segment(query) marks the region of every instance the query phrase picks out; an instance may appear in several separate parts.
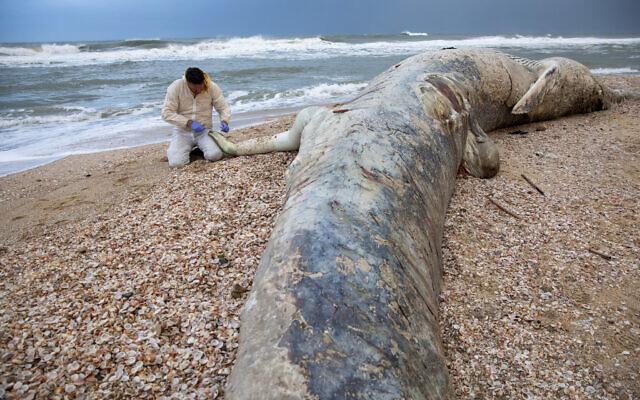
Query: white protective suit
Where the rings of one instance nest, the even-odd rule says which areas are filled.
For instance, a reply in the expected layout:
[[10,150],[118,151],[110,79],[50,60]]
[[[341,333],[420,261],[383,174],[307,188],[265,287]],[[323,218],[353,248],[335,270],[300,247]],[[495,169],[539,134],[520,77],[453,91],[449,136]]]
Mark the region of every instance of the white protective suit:
[[[205,74],[204,89],[196,96],[190,91],[185,76],[173,82],[168,88],[162,113],[162,119],[171,124],[175,125],[174,134],[167,152],[168,161],[170,166],[180,166],[189,164],[189,155],[192,149],[196,145],[201,149],[206,159],[212,161],[218,160],[222,157],[223,153],[215,142],[208,134],[208,130],[212,128],[212,108],[216,110],[220,116],[220,120],[228,123],[230,115],[230,110],[224,98],[221,89]],[[196,133],[186,125],[189,120],[196,121],[206,127],[204,131]]]

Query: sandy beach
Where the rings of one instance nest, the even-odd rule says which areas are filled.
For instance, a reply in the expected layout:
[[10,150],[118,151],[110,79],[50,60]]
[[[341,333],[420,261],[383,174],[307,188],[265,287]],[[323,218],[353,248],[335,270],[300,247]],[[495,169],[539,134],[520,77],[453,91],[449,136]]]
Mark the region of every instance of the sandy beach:
[[[239,315],[274,222],[286,198],[284,172],[296,153],[279,153],[246,157],[227,157],[213,164],[194,151],[191,164],[178,170],[168,167],[165,154],[167,142],[135,148],[68,157],[0,180],[0,398],[223,398],[226,381],[235,360],[240,323]],[[440,320],[452,387],[459,398],[506,399],[519,398],[640,399],[640,117],[640,100],[629,100],[609,110],[499,130],[490,134],[500,148],[501,170],[495,179],[473,179],[461,168],[447,215],[443,252],[444,275],[440,306]],[[271,134],[288,129],[294,116],[287,116],[253,127],[232,131],[234,139]],[[599,78],[612,87],[640,91],[640,77],[614,76]]]

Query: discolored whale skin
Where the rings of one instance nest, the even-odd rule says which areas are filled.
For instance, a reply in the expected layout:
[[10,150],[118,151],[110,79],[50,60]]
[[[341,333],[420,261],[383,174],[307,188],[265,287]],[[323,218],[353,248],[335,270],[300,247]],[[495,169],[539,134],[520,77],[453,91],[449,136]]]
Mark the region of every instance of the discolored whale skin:
[[535,62],[484,49],[458,49],[433,52],[410,57],[376,77],[358,97],[333,109],[319,108],[306,118],[300,141],[299,153],[287,172],[288,198],[274,228],[243,313],[238,357],[225,396],[231,399],[442,399],[451,397],[438,324],[438,298],[441,276],[441,242],[446,208],[454,188],[456,172],[463,159],[473,175],[487,177],[495,175],[500,165],[496,148],[483,132],[504,126],[606,108],[613,95],[595,81],[586,68],[568,59],[554,59]]

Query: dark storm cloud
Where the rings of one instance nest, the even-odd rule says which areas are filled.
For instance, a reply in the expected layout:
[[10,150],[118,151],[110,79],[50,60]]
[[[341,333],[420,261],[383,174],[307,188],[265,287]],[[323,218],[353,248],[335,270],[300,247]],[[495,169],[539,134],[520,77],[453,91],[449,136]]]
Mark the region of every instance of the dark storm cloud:
[[335,0],[311,1],[289,0],[222,0],[216,1],[194,0],[187,3],[173,1],[83,0],[0,0],[0,42],[30,41],[59,41],[139,38],[161,38],[264,35],[304,35],[349,33],[364,34],[401,32],[405,30],[430,33],[461,34],[636,34],[640,33],[640,1],[636,0],[563,0],[514,1],[500,0],[475,1],[467,0],[433,1],[401,0],[392,2],[387,0]]

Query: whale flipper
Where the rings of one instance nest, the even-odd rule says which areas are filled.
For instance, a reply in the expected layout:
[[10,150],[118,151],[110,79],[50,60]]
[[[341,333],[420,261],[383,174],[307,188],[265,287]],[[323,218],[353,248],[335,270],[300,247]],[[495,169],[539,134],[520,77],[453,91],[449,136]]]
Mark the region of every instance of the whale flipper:
[[463,159],[466,166],[472,176],[479,178],[490,178],[498,174],[500,161],[498,148],[495,144],[487,135],[474,118],[471,118],[469,130],[466,141]]
[[290,151],[299,149],[300,136],[298,132],[290,130],[269,136],[259,137],[241,141],[236,143],[227,138],[219,132],[210,129],[209,134],[216,142],[223,152],[234,155],[247,155],[260,154],[281,151]]
[[549,91],[552,88],[557,84],[559,77],[559,69],[557,65],[552,65],[544,71],[536,81],[516,104],[512,109],[511,113],[518,115],[531,113],[537,106],[541,104],[545,96]]
[[304,109],[299,112],[292,127],[288,130],[274,135],[253,138],[237,142],[233,142],[217,131],[211,130],[208,133],[216,142],[223,152],[234,155],[247,155],[260,154],[281,151],[291,151],[298,150],[300,146],[300,141],[302,132],[312,118],[327,108],[316,106],[312,106]]
[[224,136],[220,132],[213,130],[209,130],[208,134],[211,136],[223,152],[229,154],[238,155],[237,144],[231,141]]

